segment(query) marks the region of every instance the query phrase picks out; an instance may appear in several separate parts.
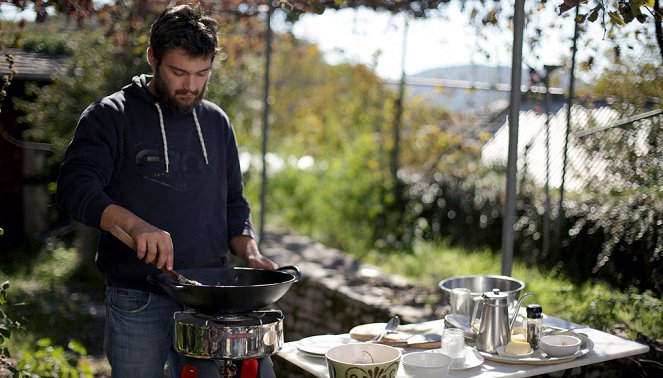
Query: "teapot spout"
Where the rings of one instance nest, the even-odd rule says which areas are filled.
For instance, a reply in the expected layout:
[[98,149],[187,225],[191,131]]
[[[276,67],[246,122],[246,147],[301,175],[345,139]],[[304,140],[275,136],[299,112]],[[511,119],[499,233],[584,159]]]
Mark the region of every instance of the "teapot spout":
[[513,331],[513,329],[518,313],[518,312],[524,299],[529,296],[534,295],[531,293],[524,293],[519,299],[515,307],[515,310],[513,315],[510,321],[509,329],[510,335]]

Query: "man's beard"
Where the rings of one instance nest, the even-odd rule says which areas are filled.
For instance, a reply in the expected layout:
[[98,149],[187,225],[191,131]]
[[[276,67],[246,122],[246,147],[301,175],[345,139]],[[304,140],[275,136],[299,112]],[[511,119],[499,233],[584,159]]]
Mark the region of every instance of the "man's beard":
[[[187,113],[192,111],[203,99],[206,89],[207,84],[206,82],[201,91],[176,90],[172,96],[170,93],[170,89],[167,84],[167,83],[162,80],[157,70],[154,74],[156,96],[160,103],[174,111]],[[195,97],[190,101],[184,102],[177,99],[176,95],[185,95],[187,94],[193,94]]]

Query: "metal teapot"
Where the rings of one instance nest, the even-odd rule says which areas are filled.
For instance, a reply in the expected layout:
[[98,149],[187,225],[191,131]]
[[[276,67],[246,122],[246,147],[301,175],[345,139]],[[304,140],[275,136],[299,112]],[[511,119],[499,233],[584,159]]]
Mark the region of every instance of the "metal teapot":
[[473,298],[474,300],[482,302],[482,306],[474,306],[474,310],[469,324],[475,324],[478,307],[482,308],[481,316],[479,322],[475,345],[479,351],[490,353],[495,353],[498,347],[505,345],[509,342],[511,333],[520,307],[524,298],[533,294],[527,293],[522,295],[516,304],[514,313],[510,320],[508,311],[509,305],[508,295],[499,291],[496,287],[493,291],[486,292],[480,297]]

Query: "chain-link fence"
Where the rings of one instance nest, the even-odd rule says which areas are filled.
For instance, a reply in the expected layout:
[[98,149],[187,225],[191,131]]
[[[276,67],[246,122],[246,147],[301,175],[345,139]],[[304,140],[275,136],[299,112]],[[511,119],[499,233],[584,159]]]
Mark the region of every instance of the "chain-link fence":
[[[661,288],[660,263],[663,247],[663,135],[661,125],[663,110],[657,109],[626,116],[608,105],[590,108],[574,104],[569,118],[565,106],[547,117],[545,113],[534,110],[524,111],[520,114],[518,175],[519,183],[519,217],[516,226],[522,248],[527,245],[533,260],[563,260],[569,269],[595,273],[629,281],[647,287]],[[505,123],[485,145],[482,152],[482,162],[487,165],[502,166],[506,164],[506,152],[508,145],[508,123]],[[566,132],[569,120],[572,128]]]

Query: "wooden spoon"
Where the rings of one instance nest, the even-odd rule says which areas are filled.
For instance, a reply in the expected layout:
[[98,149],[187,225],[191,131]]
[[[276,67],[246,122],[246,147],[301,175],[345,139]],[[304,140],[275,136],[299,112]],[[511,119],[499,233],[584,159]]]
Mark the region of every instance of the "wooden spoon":
[[[136,252],[136,244],[134,239],[125,231],[117,225],[113,225],[110,230],[113,235]],[[179,274],[173,270],[168,270],[164,267],[160,270],[168,275],[179,284],[199,286],[203,286],[200,282],[193,280],[187,278]]]

